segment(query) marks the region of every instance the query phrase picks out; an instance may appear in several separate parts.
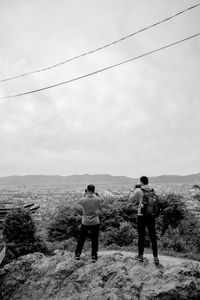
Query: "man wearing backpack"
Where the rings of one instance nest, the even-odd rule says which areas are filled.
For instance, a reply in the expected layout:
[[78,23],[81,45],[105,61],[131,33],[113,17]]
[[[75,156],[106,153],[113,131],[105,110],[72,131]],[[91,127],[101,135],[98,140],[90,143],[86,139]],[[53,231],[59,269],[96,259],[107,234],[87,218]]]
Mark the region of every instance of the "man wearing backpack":
[[145,239],[145,229],[147,226],[152,246],[154,261],[155,265],[159,265],[159,264],[156,235],[155,224],[155,219],[159,212],[158,198],[153,189],[150,188],[148,184],[148,179],[145,175],[140,178],[140,184],[136,185],[134,194],[132,200],[138,203],[137,219],[138,231],[138,255],[136,258],[141,262],[143,262],[144,245]]

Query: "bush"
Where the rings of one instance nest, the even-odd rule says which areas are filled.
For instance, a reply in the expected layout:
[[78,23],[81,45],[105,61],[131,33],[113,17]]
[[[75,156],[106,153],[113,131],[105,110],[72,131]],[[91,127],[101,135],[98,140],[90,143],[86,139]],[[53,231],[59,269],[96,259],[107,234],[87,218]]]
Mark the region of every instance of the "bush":
[[122,210],[120,206],[115,204],[115,205],[108,203],[109,204],[104,204],[104,205],[100,213],[101,226],[101,230],[104,231],[105,231],[112,228],[115,229],[119,229],[120,225],[120,224],[123,220],[122,214]]
[[180,233],[180,236],[184,239],[187,251],[189,252],[193,251],[195,253],[199,253],[200,251],[200,226],[199,222],[196,217],[197,216],[191,215],[192,216],[188,216],[179,224],[178,228]]
[[110,229],[103,233],[103,236],[102,241],[105,246],[113,244],[120,246],[128,246],[135,243],[137,239],[137,233],[136,229],[134,229],[130,223],[125,221],[125,222],[120,223],[119,229],[114,228],[110,228]]
[[185,203],[183,201],[183,197],[179,195],[176,195],[171,193],[166,195],[159,199],[160,205],[160,210],[161,210],[159,218],[157,220],[157,232],[158,230],[160,236],[164,235],[166,230],[171,226],[172,228],[176,228],[185,217],[186,211],[187,211]]
[[129,222],[122,222],[119,229],[118,234],[117,244],[120,246],[126,246],[130,245],[135,241],[137,240],[137,231],[132,226]]
[[165,250],[169,250],[174,252],[185,253],[191,253],[195,254],[199,253],[200,249],[200,226],[199,221],[195,215],[190,211],[186,208],[183,197],[178,195],[170,194],[161,199],[161,205],[163,205],[163,209],[161,215],[158,219],[157,226],[159,238],[159,247]]
[[106,231],[109,229],[115,228],[119,229],[122,222],[127,222],[131,224],[135,229],[136,227],[137,219],[136,214],[137,216],[137,210],[130,200],[122,198],[121,200],[121,198],[111,202],[107,203],[107,202],[103,204],[103,207],[100,213],[101,229],[102,231]]
[[35,237],[36,229],[34,222],[31,215],[27,210],[21,208],[17,208],[15,209],[14,209],[6,215],[3,231],[3,233],[4,239],[6,243],[17,243],[30,242],[30,243],[35,241]]
[[[199,222],[196,218],[187,208],[182,196],[170,193],[166,195],[160,196],[160,215],[156,221],[156,229],[159,247],[166,251],[185,253],[189,252],[196,253],[200,252],[200,231]],[[137,204],[134,203],[126,197],[114,198],[104,201],[102,209],[100,213],[100,241],[103,246],[108,246],[115,245],[118,247],[137,245]],[[77,238],[81,221],[81,209],[76,206],[65,207],[61,206],[58,209],[53,221],[49,224],[48,231],[49,239],[52,241],[60,241],[67,240],[71,238]],[[149,235],[147,233],[145,240],[145,247],[149,247],[150,245]]]
[[51,242],[47,241],[48,248],[51,254],[56,250],[60,250],[67,251],[65,250],[69,251],[74,252],[75,246],[76,248],[76,243],[77,243],[76,239],[72,237],[73,238],[66,239],[68,240],[59,241],[55,241]]
[[101,241],[104,246],[114,245],[112,244],[117,245],[118,229],[114,228],[109,230],[101,232],[100,233],[100,243]]
[[163,235],[159,241],[159,247],[164,250],[168,249],[177,252],[185,252],[186,248],[185,242],[183,238],[180,236],[180,232],[179,232],[178,228],[175,229],[170,226],[169,227],[165,233],[165,235]]
[[79,228],[81,221],[80,211],[78,207],[76,207],[60,206],[53,220],[49,225],[47,229],[47,231],[48,237],[50,241],[56,241],[54,240],[60,241],[66,239],[68,239],[72,237],[77,238],[79,232]]
[[36,227],[31,214],[29,211],[22,208],[16,208],[7,214],[5,220],[3,230],[3,237],[6,244],[6,254],[5,261],[6,263],[22,255],[35,252],[39,252],[48,253],[46,246],[36,235]]

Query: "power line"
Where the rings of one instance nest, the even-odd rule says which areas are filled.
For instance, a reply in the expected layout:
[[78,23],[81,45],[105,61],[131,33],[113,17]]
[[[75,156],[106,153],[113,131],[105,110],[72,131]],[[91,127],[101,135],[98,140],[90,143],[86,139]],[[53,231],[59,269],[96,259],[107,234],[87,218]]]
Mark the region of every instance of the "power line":
[[167,45],[148,52],[138,56],[112,65],[95,71],[69,80],[55,84],[45,87],[21,93],[3,97],[0,97],[0,100],[13,98],[30,94],[39,92],[45,90],[49,89],[62,85],[66,84],[85,78],[96,74],[113,68],[124,64],[134,60],[140,59],[141,58],[152,54],[160,51],[178,44],[188,40],[196,37],[200,35],[200,33],[196,33],[198,34],[193,35],[178,41]]
[[123,37],[119,39],[92,50],[73,57],[69,59],[65,60],[55,64],[48,67],[42,68],[32,71],[28,72],[18,75],[0,80],[0,82],[4,82],[12,80],[32,74],[42,72],[59,66],[67,63],[71,61],[82,57],[96,52],[106,48],[110,46],[120,42],[133,36],[137,34],[147,30],[153,27],[160,25],[160,24],[176,17],[186,12],[199,6],[200,6],[200,3],[199,3],[177,13],[160,21],[139,30]]

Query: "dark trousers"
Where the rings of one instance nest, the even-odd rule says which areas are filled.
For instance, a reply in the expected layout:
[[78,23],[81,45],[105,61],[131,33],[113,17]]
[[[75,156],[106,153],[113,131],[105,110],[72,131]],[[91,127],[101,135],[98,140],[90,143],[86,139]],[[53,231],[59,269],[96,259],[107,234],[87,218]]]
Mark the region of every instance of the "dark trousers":
[[154,257],[157,257],[158,254],[157,247],[156,233],[155,226],[155,217],[153,216],[138,216],[137,220],[138,230],[138,253],[139,255],[143,255],[144,251],[145,234],[145,230],[146,226],[147,226],[151,242],[152,246],[153,254]]
[[96,256],[98,251],[98,246],[99,228],[99,224],[95,225],[87,226],[82,224],[81,227],[80,234],[78,239],[77,246],[75,252],[77,254],[81,254],[84,244],[86,238],[88,234],[88,230],[89,231],[91,232],[92,250],[92,256]]

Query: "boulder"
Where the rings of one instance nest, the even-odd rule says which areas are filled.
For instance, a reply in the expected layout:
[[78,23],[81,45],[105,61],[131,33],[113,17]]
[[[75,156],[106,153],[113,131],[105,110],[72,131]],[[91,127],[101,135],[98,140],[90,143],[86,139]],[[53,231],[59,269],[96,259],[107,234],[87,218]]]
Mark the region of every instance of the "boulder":
[[119,252],[110,252],[100,256],[96,263],[92,263],[90,255],[86,253],[78,262],[74,258],[74,254],[66,251],[61,253],[59,250],[51,256],[47,257],[40,253],[28,254],[9,264],[3,266],[0,270],[0,299],[3,300],[48,300],[62,300],[66,299],[73,300],[104,300],[108,299],[113,300],[151,300],[155,299],[160,300],[196,300],[200,299],[200,264],[196,262],[184,262],[154,266],[152,259],[145,259],[143,263],[138,262],[130,255],[125,255]]

